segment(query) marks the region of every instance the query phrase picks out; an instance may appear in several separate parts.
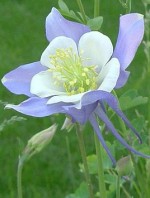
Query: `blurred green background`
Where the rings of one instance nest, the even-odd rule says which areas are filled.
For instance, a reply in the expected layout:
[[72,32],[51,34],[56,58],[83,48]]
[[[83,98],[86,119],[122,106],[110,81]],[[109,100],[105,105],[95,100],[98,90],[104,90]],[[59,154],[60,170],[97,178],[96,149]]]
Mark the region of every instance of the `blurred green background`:
[[[76,137],[75,130],[69,133],[59,130],[64,120],[64,115],[58,115],[45,118],[34,118],[22,115],[12,110],[4,110],[4,106],[0,105],[0,120],[1,124],[5,119],[8,119],[15,115],[22,116],[27,119],[7,126],[0,133],[0,198],[16,198],[16,176],[18,157],[22,149],[32,135],[48,127],[55,122],[59,124],[59,128],[51,144],[39,154],[33,157],[26,165],[23,172],[23,181],[24,197],[29,198],[47,198],[49,197],[58,198],[64,197],[75,189],[83,179],[83,175],[79,171],[78,165],[81,159]],[[33,62],[39,60],[42,52],[48,44],[45,35],[45,19],[53,6],[57,8],[57,0],[0,0],[0,78],[2,78],[4,74],[22,64]],[[101,0],[100,9],[101,14],[104,18],[104,20],[101,31],[105,34],[109,36],[114,44],[117,38],[119,18],[120,14],[124,14],[125,10],[121,6],[118,0]],[[142,60],[145,60],[143,49],[143,45],[141,45],[134,60],[129,68],[131,75],[127,84],[125,87],[118,91],[118,96],[129,88],[137,88],[140,95],[147,96],[147,82],[139,83],[139,81],[145,62]],[[26,98],[23,96],[18,96],[14,95],[4,88],[1,83],[0,88],[0,100],[6,102],[16,104]],[[92,129],[87,125],[85,136],[87,151],[88,154],[95,152],[95,148],[91,139],[93,135]],[[140,0],[133,0],[132,8],[132,12],[144,13],[144,9]],[[86,12],[91,17],[93,17],[93,0],[83,0]],[[73,176],[70,170],[67,148],[69,138],[70,148],[72,159]],[[65,0],[71,10],[77,11],[78,7],[75,1]],[[147,111],[146,105],[141,108],[138,110],[146,115]],[[130,119],[133,119],[135,114],[132,112],[127,114]]]

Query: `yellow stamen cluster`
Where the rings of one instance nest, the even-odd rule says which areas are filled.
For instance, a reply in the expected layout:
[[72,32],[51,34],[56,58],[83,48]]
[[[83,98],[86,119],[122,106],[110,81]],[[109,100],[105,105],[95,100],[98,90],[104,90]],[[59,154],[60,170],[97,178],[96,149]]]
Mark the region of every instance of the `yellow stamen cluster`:
[[49,70],[54,73],[53,74],[55,79],[55,83],[58,85],[63,83],[63,87],[64,87],[68,95],[72,95],[85,92],[85,91],[92,90],[96,89],[97,86],[96,81],[97,75],[98,75],[95,70],[96,65],[95,67],[94,65],[86,67],[83,64],[83,59],[75,53],[74,54],[71,48],[66,48],[68,49],[57,49],[55,54],[50,56],[50,59],[51,63],[54,67],[50,69]]

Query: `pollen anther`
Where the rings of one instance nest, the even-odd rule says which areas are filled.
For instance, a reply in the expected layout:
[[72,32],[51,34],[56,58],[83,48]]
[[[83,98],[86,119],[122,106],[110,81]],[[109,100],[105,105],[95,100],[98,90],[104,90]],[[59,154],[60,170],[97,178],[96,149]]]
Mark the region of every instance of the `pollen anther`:
[[[95,70],[96,66],[94,65],[88,66],[88,67],[84,65],[84,59],[80,56],[77,54],[73,52],[72,48],[69,48],[65,49],[57,49],[55,53],[55,54],[50,56],[50,63],[54,66],[48,70],[51,72],[53,72],[54,80],[57,82],[53,82],[58,85],[60,84],[62,87],[62,84],[68,95],[72,95],[85,92],[89,90],[93,90],[97,88],[97,85],[96,80],[98,75]],[[59,77],[57,79],[57,73]]]

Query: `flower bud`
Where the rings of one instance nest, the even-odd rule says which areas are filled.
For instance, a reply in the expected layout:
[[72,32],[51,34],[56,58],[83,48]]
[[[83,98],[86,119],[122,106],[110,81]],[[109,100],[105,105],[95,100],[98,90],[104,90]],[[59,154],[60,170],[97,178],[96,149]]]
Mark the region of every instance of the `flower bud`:
[[52,139],[56,131],[57,127],[57,125],[55,124],[50,127],[34,135],[28,142],[27,146],[26,146],[24,151],[23,154],[24,155],[26,156],[26,159],[28,159],[34,155],[35,154],[41,151],[44,147],[48,145]]
[[73,124],[70,118],[66,117],[66,118],[61,129],[62,130],[66,129],[69,133],[72,129],[74,125]]
[[144,3],[150,4],[150,0],[144,0]]
[[133,164],[130,156],[127,156],[122,158],[117,162],[116,169],[117,173],[121,176],[125,176],[130,174],[131,173],[133,168]]

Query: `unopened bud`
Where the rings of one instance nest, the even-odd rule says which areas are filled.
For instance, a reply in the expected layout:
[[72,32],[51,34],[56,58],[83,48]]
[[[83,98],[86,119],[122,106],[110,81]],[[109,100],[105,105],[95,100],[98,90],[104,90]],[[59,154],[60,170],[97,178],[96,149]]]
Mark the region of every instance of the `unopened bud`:
[[66,117],[66,118],[61,129],[62,130],[66,129],[69,133],[72,129],[74,125],[73,124],[70,118]]
[[150,0],[142,0],[144,4],[150,4]]
[[130,156],[127,156],[122,158],[117,162],[116,169],[117,173],[121,176],[125,176],[130,174],[132,172],[133,168],[133,164]]
[[35,154],[41,151],[44,147],[48,145],[52,139],[56,131],[57,127],[57,125],[55,124],[50,127],[34,135],[28,142],[23,153],[23,155],[25,155],[27,159],[28,159]]

